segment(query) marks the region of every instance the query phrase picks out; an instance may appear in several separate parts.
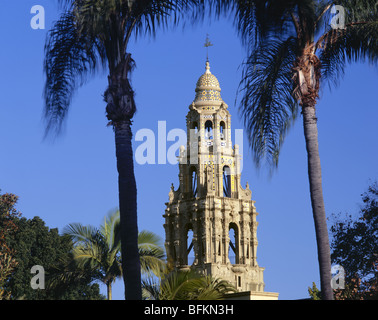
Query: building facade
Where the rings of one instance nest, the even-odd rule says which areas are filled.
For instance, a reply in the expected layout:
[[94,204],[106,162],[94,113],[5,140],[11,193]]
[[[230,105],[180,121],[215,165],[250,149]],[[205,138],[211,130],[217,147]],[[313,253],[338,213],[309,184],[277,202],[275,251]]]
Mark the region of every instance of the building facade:
[[[205,73],[197,81],[195,98],[190,107],[186,118],[187,130],[187,145],[180,148],[179,161],[179,185],[176,191],[172,183],[164,216],[165,220],[164,226],[166,237],[165,244],[168,260],[178,269],[185,270],[194,269],[207,275],[227,280],[241,292],[253,292],[255,296],[264,291],[263,268],[257,264],[257,227],[255,201],[251,200],[252,193],[248,184],[243,188],[241,184],[241,158],[238,145],[233,145],[231,139],[231,118],[227,104],[221,99],[221,90],[218,80],[210,71],[210,65],[207,60]],[[194,262],[187,259],[194,251]]]

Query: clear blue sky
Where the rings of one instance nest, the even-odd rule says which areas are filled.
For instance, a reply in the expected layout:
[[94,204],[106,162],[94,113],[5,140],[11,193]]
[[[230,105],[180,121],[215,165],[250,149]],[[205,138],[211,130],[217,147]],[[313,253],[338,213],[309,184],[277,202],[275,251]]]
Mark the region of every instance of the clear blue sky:
[[[64,134],[55,142],[43,141],[42,94],[44,84],[43,65],[44,43],[47,31],[58,16],[58,9],[52,0],[20,0],[2,2],[0,72],[0,187],[2,191],[16,194],[20,197],[18,208],[26,218],[40,216],[50,228],[62,228],[69,223],[78,222],[99,226],[107,212],[118,205],[117,178],[113,129],[106,127],[105,106],[102,96],[107,84],[105,72],[80,89],[73,102],[68,116]],[[196,81],[204,71],[206,54],[203,45],[208,32],[214,45],[209,52],[212,73],[220,80],[223,100],[229,105],[233,129],[243,129],[235,103],[237,88],[241,74],[239,67],[245,56],[245,51],[237,37],[230,21],[222,20],[215,23],[158,32],[156,39],[139,38],[128,46],[137,65],[132,78],[138,110],[133,127],[134,131],[147,127],[157,133],[158,121],[167,121],[167,131],[176,128],[185,129],[188,107],[194,99]],[[308,297],[307,288],[315,281],[319,287],[317,255],[307,175],[307,164],[301,117],[287,136],[281,155],[278,169],[271,178],[266,170],[257,171],[252,161],[245,137],[244,142],[244,166],[242,174],[243,184],[249,182],[259,216],[257,261],[265,269],[266,291],[280,292],[280,299],[292,299]],[[377,69],[365,64],[349,66],[339,87],[331,91],[325,86],[318,104],[319,145],[323,174],[323,187],[327,214],[342,212],[355,212],[359,209],[360,196],[367,188],[369,180],[378,178],[378,137]],[[151,230],[164,238],[163,215],[171,183],[178,185],[178,165],[135,165],[138,190],[139,229]],[[36,3],[45,7],[46,30],[32,30],[30,9]],[[123,284],[119,281],[113,290],[114,299],[123,299]],[[134,142],[135,149],[142,142]],[[174,142],[166,142],[168,147]]]

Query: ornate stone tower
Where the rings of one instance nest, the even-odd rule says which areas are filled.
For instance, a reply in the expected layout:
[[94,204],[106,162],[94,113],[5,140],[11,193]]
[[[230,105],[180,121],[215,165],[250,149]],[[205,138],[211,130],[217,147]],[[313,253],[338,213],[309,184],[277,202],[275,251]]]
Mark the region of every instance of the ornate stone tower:
[[[263,274],[264,268],[259,267],[256,259],[258,243],[256,233],[258,223],[256,219],[257,213],[251,197],[252,193],[247,183],[245,190],[241,185],[239,145],[232,146],[231,135],[231,117],[227,105],[221,98],[221,90],[218,80],[210,71],[210,66],[207,60],[205,73],[198,80],[195,91],[196,95],[187,115],[187,147],[181,145],[179,159],[179,177],[180,185],[176,191],[172,185],[164,217],[166,238],[165,244],[168,258],[178,269],[185,269],[194,268],[201,272],[230,281],[240,291],[263,292],[264,288]],[[194,261],[189,266],[188,257],[190,250],[194,250]]]

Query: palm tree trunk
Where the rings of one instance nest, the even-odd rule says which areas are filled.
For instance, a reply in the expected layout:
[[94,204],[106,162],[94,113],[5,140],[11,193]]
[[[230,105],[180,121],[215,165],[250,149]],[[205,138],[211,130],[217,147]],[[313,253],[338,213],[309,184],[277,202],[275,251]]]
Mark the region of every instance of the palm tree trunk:
[[120,215],[121,237],[121,244],[122,266],[125,289],[125,300],[141,300],[141,276],[139,255],[138,246],[137,206],[137,191],[134,173],[131,124],[131,120],[118,121],[114,126],[117,163],[117,167],[119,175],[119,205]]
[[317,120],[315,110],[315,103],[312,104],[303,104],[302,108],[304,132],[308,159],[308,170],[310,189],[311,201],[315,226],[320,275],[322,298],[326,300],[333,300],[333,291],[331,287],[331,264],[329,240],[328,233],[322,187],[322,181],[320,160],[318,146],[318,135]]
[[136,110],[133,91],[128,78],[133,65],[133,61],[128,53],[118,64],[115,68],[111,68],[109,78],[108,76],[109,86],[104,95],[104,99],[107,103],[106,111],[108,119],[113,126],[115,134],[115,138],[117,165],[118,174],[120,223],[121,231],[121,243],[122,269],[125,288],[125,300],[141,300],[142,296],[141,287],[141,275],[138,245],[137,202],[137,190],[134,172],[132,142],[131,120]]
[[106,286],[107,284],[107,298],[108,300],[112,300],[112,288],[111,281],[107,281]]

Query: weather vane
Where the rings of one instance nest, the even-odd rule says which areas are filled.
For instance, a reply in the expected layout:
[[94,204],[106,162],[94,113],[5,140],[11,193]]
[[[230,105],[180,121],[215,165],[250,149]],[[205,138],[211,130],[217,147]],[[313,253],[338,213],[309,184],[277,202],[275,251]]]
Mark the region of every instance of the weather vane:
[[211,45],[212,46],[214,45],[210,42],[209,38],[209,34],[207,34],[206,39],[206,43],[205,41],[204,47],[206,47],[207,53],[207,61],[209,61],[208,58],[208,49]]

